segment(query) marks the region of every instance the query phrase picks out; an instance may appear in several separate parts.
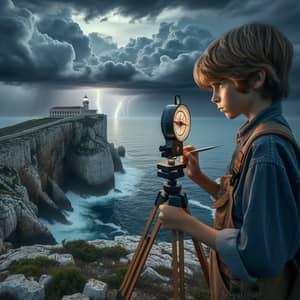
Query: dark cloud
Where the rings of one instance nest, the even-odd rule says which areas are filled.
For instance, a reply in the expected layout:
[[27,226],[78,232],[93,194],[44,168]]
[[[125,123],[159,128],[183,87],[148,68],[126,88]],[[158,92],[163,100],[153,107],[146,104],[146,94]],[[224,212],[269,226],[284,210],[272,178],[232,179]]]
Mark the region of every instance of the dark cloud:
[[[110,9],[119,7],[123,14],[129,13],[129,8],[134,4],[137,5],[130,16],[135,17],[145,15],[145,10],[148,6],[148,2],[120,1],[120,6],[116,1],[111,4],[107,1],[52,1],[16,0],[16,7],[11,0],[1,0],[0,5],[0,80],[7,82],[20,82],[51,83],[65,85],[95,85],[99,87],[111,86],[122,88],[167,90],[196,88],[191,74],[196,59],[214,38],[211,30],[205,30],[197,18],[181,18],[174,22],[165,22],[161,23],[157,32],[150,37],[139,37],[132,39],[124,46],[120,47],[113,41],[112,37],[96,33],[85,35],[78,24],[71,19],[72,12],[71,8],[61,10],[58,5],[79,7],[85,5],[87,14],[93,3],[96,14],[98,7],[103,7],[103,14]],[[300,95],[298,84],[300,61],[300,43],[290,29],[298,22],[296,15],[290,6],[293,1],[289,0],[285,2],[269,1],[269,10],[262,10],[262,2],[249,0],[243,7],[240,2],[232,1],[226,2],[227,6],[221,1],[215,1],[211,4],[211,8],[221,7],[225,16],[244,16],[246,21],[269,19],[276,11],[273,22],[279,22],[278,27],[287,32],[295,46],[295,57],[292,72],[292,95]],[[172,1],[174,7],[180,5],[190,8],[209,7],[208,2],[196,1]],[[43,7],[44,13],[37,17],[30,9],[36,11],[41,5],[46,4],[57,9],[57,14],[44,14],[48,6]],[[162,9],[171,5],[171,1],[152,1],[154,7]],[[292,20],[287,21],[287,13],[279,14],[279,10],[284,8],[284,3],[290,8]],[[295,12],[299,10],[299,4],[295,3]],[[31,9],[19,8],[25,4]],[[228,29],[222,28],[223,32]]]
[[46,10],[56,11],[65,6],[71,7],[81,13],[85,13],[86,20],[105,15],[111,12],[114,12],[121,15],[130,17],[134,20],[146,17],[151,18],[157,17],[162,11],[166,9],[182,7],[188,9],[213,9],[220,8],[227,4],[230,1],[222,0],[217,0],[211,1],[207,0],[203,1],[185,0],[143,0],[145,1],[137,0],[121,0],[117,1],[105,0],[88,0],[90,1],[82,0],[15,0],[16,4],[30,8],[33,12],[38,12],[43,14]]
[[81,61],[88,58],[91,54],[91,50],[89,44],[89,38],[84,35],[78,24],[73,22],[70,18],[63,19],[62,17],[54,16],[47,16],[37,23],[37,27],[38,31],[42,34],[46,34],[54,40],[57,40],[61,42],[65,42],[69,43],[73,47],[75,54],[75,61]]
[[188,87],[194,86],[192,75],[192,67],[196,58],[207,45],[212,38],[209,32],[201,29],[195,25],[187,25],[181,26],[176,23],[162,23],[157,33],[150,38],[142,37],[132,39],[123,47],[118,48],[117,44],[113,42],[111,37],[92,32],[89,36],[84,35],[78,24],[74,23],[70,17],[70,11],[66,10],[55,16],[49,15],[37,19],[28,9],[15,7],[11,0],[4,0],[0,14],[0,36],[2,42],[0,48],[0,80],[8,82],[43,82],[79,85],[83,84],[87,85],[112,86],[132,88],[142,88],[153,87],[157,88]]
[[57,80],[64,77],[67,73],[72,72],[72,63],[75,57],[73,48],[70,44],[51,39],[48,35],[42,34],[37,30],[34,15],[28,10],[15,7],[10,0],[3,0],[4,5],[0,12],[0,36],[1,40],[0,49],[0,80],[13,82],[34,81],[42,81]]
[[108,52],[115,50],[119,47],[117,45],[114,41],[113,43],[112,37],[97,33],[94,32],[94,33],[89,34],[89,40],[90,46],[94,55],[101,56],[102,56]]

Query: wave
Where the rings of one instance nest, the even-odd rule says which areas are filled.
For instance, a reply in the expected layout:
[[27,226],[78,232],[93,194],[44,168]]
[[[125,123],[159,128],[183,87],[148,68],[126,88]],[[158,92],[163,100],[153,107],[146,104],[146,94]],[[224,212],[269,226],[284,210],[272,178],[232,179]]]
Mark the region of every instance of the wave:
[[47,227],[57,241],[79,239],[94,239],[99,238],[110,239],[117,235],[129,233],[120,227],[121,226],[111,222],[106,223],[100,219],[95,210],[95,206],[99,206],[104,208],[109,206],[116,200],[121,201],[126,200],[135,193],[144,172],[132,165],[128,159],[124,158],[122,162],[126,173],[115,173],[115,189],[111,190],[108,194],[101,196],[93,196],[83,197],[73,192],[69,191],[65,194],[71,202],[73,208],[73,212],[63,212],[67,220],[72,223],[69,225],[58,223],[50,223],[46,220],[42,219],[41,220]]

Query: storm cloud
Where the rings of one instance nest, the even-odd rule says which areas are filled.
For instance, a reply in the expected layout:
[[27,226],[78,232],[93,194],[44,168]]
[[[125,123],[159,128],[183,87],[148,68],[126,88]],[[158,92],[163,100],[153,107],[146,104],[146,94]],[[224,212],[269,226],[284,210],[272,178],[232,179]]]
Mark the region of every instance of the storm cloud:
[[92,1],[66,0],[62,1],[36,0],[1,0],[0,5],[0,81],[8,83],[42,83],[68,85],[129,88],[134,89],[188,89],[195,88],[192,73],[194,62],[212,40],[218,36],[214,31],[214,25],[209,29],[199,22],[202,18],[192,17],[179,18],[176,22],[161,22],[157,32],[150,37],[141,36],[130,40],[125,46],[119,47],[112,37],[96,32],[86,35],[77,23],[71,19],[74,10],[85,14],[86,20],[99,17],[99,24],[107,20],[105,14],[111,12],[132,18],[134,20],[146,17],[154,18],[166,9],[179,7],[195,11],[205,9],[220,15],[228,19],[228,27],[219,29],[223,32],[234,26],[241,24],[241,20],[247,21],[265,21],[276,25],[287,34],[294,44],[295,56],[292,75],[294,89],[299,94],[298,84],[300,60],[300,41],[296,29],[300,26],[298,17],[300,4],[296,0],[276,1],[267,0],[268,10],[260,1],[252,0],[243,3],[235,0],[229,1]]
[[142,37],[132,39],[123,47],[118,48],[117,44],[113,42],[111,37],[92,32],[88,37],[83,33],[78,24],[74,23],[68,14],[50,15],[38,18],[28,9],[15,7],[11,0],[3,0],[0,17],[0,34],[2,41],[0,48],[1,53],[0,68],[0,80],[7,82],[43,82],[67,84],[78,84],[110,86],[116,84],[120,87],[134,88],[159,87],[171,88],[174,86],[189,87],[193,85],[192,68],[195,60],[212,39],[211,33],[194,25],[186,25],[182,27],[175,23],[161,23],[159,31],[150,38]]
[[212,1],[208,0],[201,1],[187,0],[150,0],[152,1],[146,0],[142,1],[138,0],[120,0],[116,1],[104,0],[88,0],[90,1],[81,0],[15,0],[16,4],[30,8],[33,11],[44,14],[45,9],[54,11],[59,9],[62,7],[71,7],[78,12],[85,14],[85,19],[89,20],[100,16],[104,16],[111,12],[124,16],[128,16],[133,20],[144,18],[156,18],[163,10],[180,7],[191,10],[206,9],[216,9],[221,8],[228,4],[231,1],[221,0]]

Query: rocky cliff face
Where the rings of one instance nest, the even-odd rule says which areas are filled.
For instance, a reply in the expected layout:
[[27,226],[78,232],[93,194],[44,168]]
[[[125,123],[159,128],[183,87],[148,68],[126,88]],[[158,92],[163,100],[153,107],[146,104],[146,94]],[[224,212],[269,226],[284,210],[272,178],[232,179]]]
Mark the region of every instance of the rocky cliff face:
[[14,242],[29,244],[36,242],[54,243],[55,241],[43,224],[39,221],[38,216],[65,223],[67,222],[61,210],[73,210],[70,203],[62,189],[67,187],[72,188],[72,183],[85,188],[87,192],[89,189],[103,193],[103,188],[108,189],[112,188],[114,183],[114,174],[115,168],[114,164],[116,152],[107,141],[107,121],[105,115],[79,117],[75,119],[63,119],[23,131],[10,136],[0,137],[0,248],[6,238]]

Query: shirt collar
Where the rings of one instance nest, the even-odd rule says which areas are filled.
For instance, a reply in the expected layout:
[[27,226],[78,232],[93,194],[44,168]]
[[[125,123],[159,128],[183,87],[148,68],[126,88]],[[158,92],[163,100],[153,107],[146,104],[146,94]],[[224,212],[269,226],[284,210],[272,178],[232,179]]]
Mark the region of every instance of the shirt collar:
[[261,121],[266,122],[274,119],[282,114],[282,106],[280,101],[276,101],[269,106],[263,110],[254,118],[250,121],[247,121],[238,131],[237,135],[237,139],[238,143],[241,143],[246,136],[260,123],[263,122]]

